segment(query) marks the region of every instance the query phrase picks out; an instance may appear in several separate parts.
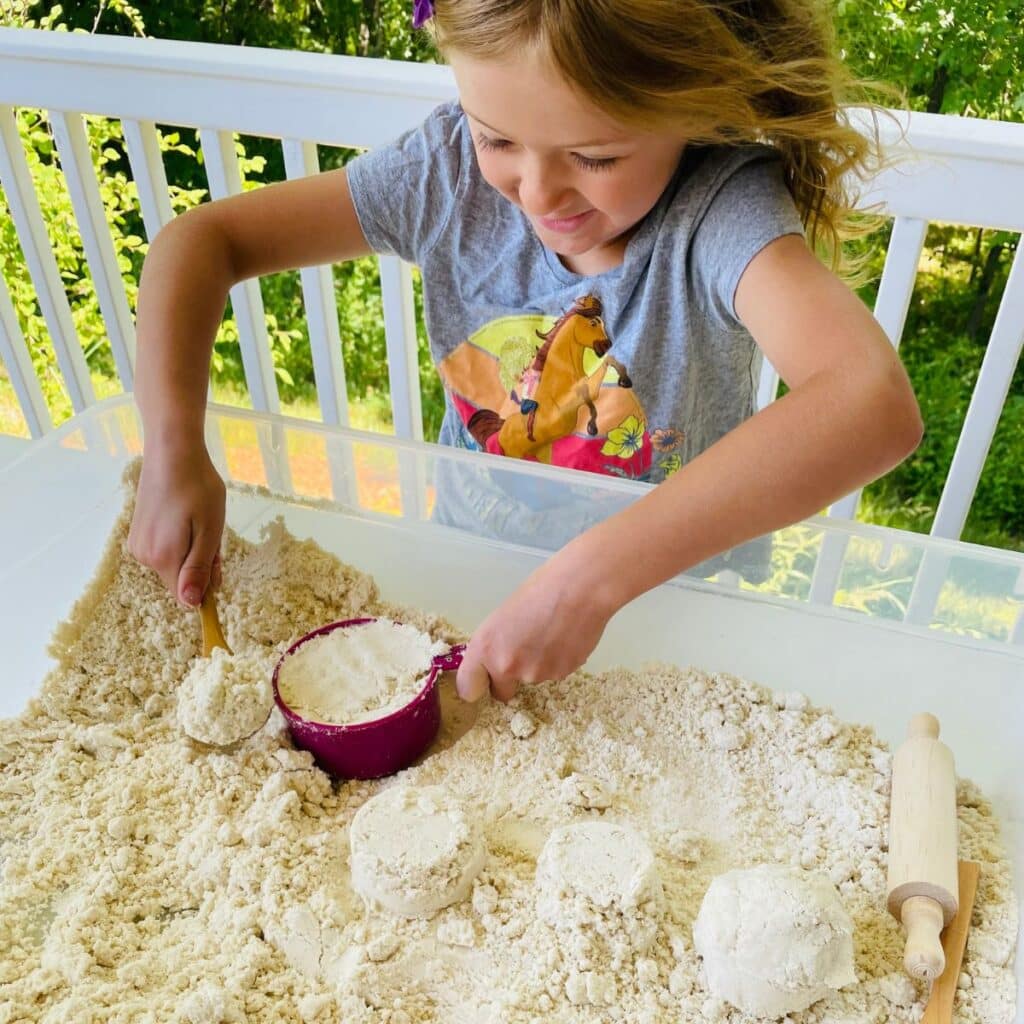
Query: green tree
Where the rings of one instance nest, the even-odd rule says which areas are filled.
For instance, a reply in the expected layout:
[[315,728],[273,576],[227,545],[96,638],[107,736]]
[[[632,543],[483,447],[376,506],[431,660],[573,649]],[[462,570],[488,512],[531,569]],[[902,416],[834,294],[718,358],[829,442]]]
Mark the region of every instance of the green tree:
[[905,88],[910,108],[933,113],[948,113],[1017,121],[1024,120],[1024,4],[1017,0],[896,0],[838,0],[836,24],[848,63],[862,76],[886,81]]

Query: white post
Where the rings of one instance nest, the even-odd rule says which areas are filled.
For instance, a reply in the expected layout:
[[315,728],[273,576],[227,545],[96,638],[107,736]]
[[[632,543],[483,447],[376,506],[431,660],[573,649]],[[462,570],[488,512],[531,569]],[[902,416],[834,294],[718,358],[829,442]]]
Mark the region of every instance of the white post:
[[62,375],[75,411],[79,413],[96,400],[89,372],[73,322],[68,301],[47,233],[21,143],[14,113],[9,107],[0,107],[0,183],[6,196],[19,240],[50,336]]
[[[258,280],[247,280],[233,287],[230,293],[233,314],[238,328],[239,340],[247,385],[255,410],[276,413],[280,411],[279,400],[263,306]],[[212,199],[218,199],[240,194],[242,189],[233,133],[203,129],[199,132]]]
[[144,224],[148,240],[152,242],[161,228],[173,218],[168,186],[156,127],[153,122],[126,119],[122,123],[134,181],[137,187]]
[[5,281],[0,276],[0,359],[6,368],[32,437],[37,438],[52,428],[52,421]]
[[[349,426],[344,366],[331,266],[302,268],[301,276],[316,386],[323,422],[332,425]],[[319,165],[315,143],[286,139],[283,144],[286,172],[290,180],[318,174]]]
[[998,423],[1024,342],[1024,241],[1019,241],[1007,283],[987,348],[931,531],[932,536],[959,539]]
[[81,114],[51,111],[50,120],[96,293],[118,374],[125,392],[134,389],[135,330],[105,214],[86,133]]
[[[894,348],[898,349],[910,303],[927,228],[927,221],[897,216],[894,223],[875,306],[874,314]],[[816,564],[809,597],[810,602],[831,605],[837,588],[848,541],[845,535],[826,532]],[[832,505],[829,512],[830,517],[855,519],[862,489],[858,488]]]
[[[417,351],[415,311],[411,271],[409,266],[395,256],[381,256],[379,260],[388,360],[391,403],[396,436],[403,439],[422,440],[422,413]],[[420,520],[427,515],[426,483],[421,464],[401,450],[398,454],[403,516]]]

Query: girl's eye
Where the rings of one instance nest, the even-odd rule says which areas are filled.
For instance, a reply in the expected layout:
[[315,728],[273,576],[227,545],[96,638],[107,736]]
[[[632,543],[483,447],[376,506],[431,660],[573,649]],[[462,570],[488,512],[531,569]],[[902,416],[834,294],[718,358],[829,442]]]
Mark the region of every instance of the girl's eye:
[[577,153],[573,153],[572,157],[575,163],[582,169],[592,171],[597,171],[610,170],[617,161],[618,157],[600,158],[590,158]]
[[508,140],[502,139],[494,139],[480,133],[477,137],[478,144],[482,150],[502,150],[508,148],[511,144]]

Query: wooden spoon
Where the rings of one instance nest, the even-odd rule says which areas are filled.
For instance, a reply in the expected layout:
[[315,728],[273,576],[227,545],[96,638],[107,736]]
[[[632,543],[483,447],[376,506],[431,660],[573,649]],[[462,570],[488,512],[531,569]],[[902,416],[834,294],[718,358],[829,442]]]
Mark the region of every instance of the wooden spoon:
[[945,955],[945,970],[933,983],[930,995],[921,1024],[951,1024],[953,1004],[974,903],[981,864],[971,861],[960,861],[958,865],[959,873],[959,900],[957,913],[944,932],[942,941]]
[[222,648],[231,654],[231,650],[224,637],[218,617],[213,587],[208,586],[201,603],[199,611],[202,633],[202,651],[203,657],[209,657],[214,649],[218,647]]

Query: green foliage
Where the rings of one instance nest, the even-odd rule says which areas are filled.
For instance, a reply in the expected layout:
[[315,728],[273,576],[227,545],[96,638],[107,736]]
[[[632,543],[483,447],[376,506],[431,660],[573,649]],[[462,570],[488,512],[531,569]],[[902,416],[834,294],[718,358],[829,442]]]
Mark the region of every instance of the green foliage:
[[1024,121],[1024,2],[1018,0],[869,0],[837,0],[836,26],[848,62],[859,75],[904,87],[911,109]]
[[[408,60],[424,60],[430,57],[429,37],[412,29],[410,0],[237,0],[229,5],[219,0],[138,0],[133,5],[121,0],[65,0],[60,9],[60,20],[70,29],[121,35],[147,35],[160,38]],[[13,0],[15,11],[20,10],[24,19],[54,10],[48,2],[27,3],[22,0]]]

